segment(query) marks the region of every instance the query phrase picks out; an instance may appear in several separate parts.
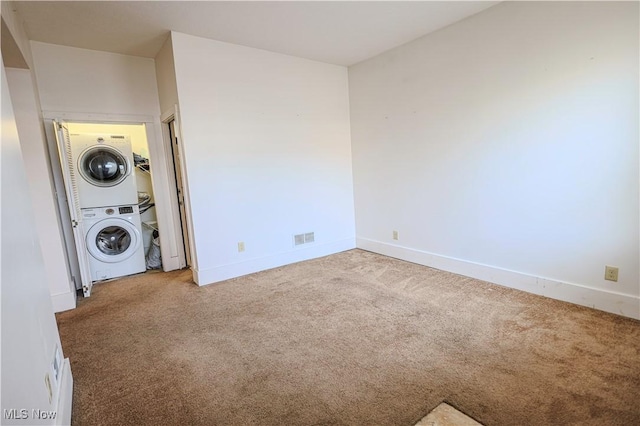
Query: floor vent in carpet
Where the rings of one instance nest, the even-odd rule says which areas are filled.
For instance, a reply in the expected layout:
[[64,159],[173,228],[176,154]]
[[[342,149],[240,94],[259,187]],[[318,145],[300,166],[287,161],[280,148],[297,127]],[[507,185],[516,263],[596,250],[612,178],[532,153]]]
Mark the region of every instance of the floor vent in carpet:
[[415,426],[484,426],[480,423],[479,423],[453,407],[445,403],[441,403],[426,416],[419,421]]

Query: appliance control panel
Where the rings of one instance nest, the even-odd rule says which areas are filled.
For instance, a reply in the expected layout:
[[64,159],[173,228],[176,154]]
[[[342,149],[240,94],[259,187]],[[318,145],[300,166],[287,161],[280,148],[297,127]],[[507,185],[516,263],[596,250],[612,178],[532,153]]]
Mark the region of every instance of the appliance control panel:
[[132,214],[134,211],[132,206],[127,206],[123,207],[119,207],[119,214]]

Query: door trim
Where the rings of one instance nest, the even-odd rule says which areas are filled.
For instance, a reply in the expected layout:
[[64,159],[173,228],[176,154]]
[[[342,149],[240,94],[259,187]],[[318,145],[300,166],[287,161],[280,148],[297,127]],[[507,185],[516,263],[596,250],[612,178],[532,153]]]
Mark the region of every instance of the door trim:
[[[182,136],[180,119],[178,107],[179,106],[175,105],[161,115],[163,148],[166,154],[165,163],[168,175],[172,174],[174,169],[174,158],[172,148],[172,143],[168,126],[168,122],[174,121],[174,130],[178,139],[182,142],[178,144],[181,177],[183,188],[183,198],[186,220],[186,226],[188,234],[188,241],[190,256],[189,263],[185,258],[186,255],[185,250],[178,250],[181,267],[189,266],[192,270],[197,270],[197,258],[194,241],[194,236],[192,220],[189,187],[186,171],[186,162],[183,144],[184,140]],[[173,196],[171,203],[176,241],[184,244],[184,238],[182,234],[180,211],[176,184],[174,175],[170,185]]]

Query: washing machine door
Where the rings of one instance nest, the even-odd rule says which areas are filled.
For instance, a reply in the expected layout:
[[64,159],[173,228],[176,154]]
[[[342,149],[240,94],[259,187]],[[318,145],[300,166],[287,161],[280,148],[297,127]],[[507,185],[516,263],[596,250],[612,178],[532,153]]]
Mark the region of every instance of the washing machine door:
[[130,162],[119,150],[113,147],[105,145],[97,145],[89,148],[82,152],[78,160],[78,169],[82,177],[88,182],[93,185],[101,187],[108,187],[117,185],[123,181],[130,173]]
[[139,231],[134,225],[127,221],[122,219],[113,218],[111,219],[105,219],[93,225],[87,233],[86,240],[87,249],[92,256],[96,259],[103,262],[112,263],[122,262],[132,256],[139,248],[141,244],[141,236]]

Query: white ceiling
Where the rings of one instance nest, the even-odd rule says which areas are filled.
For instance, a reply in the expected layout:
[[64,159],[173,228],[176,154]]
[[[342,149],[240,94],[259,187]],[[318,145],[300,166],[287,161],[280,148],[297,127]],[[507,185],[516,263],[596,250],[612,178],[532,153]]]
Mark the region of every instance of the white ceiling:
[[334,64],[349,66],[458,21],[499,3],[495,1],[319,1],[312,2],[290,1],[30,1],[13,2],[25,22],[28,37],[37,41],[146,57],[155,57],[170,30]]

